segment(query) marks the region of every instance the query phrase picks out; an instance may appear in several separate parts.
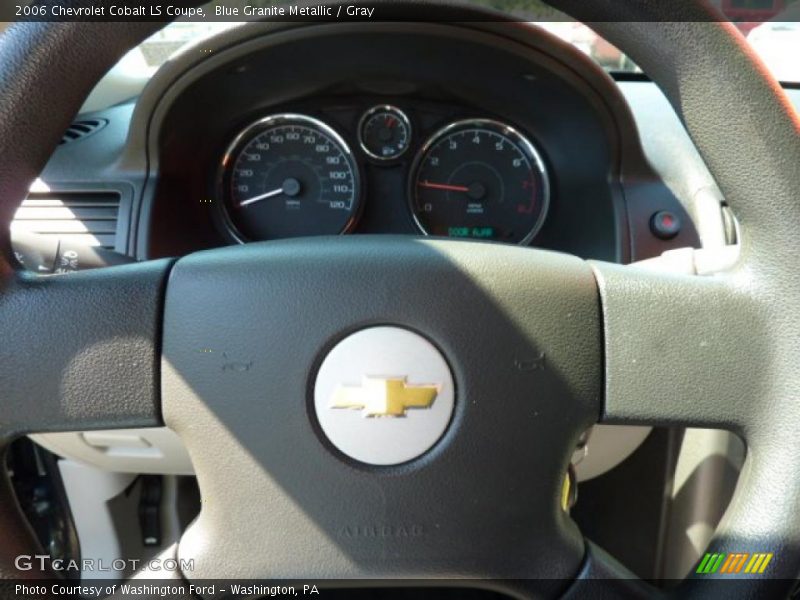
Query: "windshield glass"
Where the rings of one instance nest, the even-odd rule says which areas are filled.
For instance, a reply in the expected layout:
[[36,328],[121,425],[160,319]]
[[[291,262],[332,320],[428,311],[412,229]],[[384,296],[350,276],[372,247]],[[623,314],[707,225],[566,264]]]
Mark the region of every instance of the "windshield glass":
[[[715,3],[735,24],[778,79],[785,82],[800,83],[800,16],[800,0],[716,0]],[[641,72],[631,60],[585,25],[571,21],[539,0],[469,0],[473,3],[503,11],[520,19],[533,22],[585,53],[607,71],[629,73]],[[229,22],[178,22],[170,24],[144,42],[124,58],[129,70],[140,76],[150,75],[174,53],[187,44],[212,35],[236,24]],[[248,4],[275,4],[274,0],[250,0]]]

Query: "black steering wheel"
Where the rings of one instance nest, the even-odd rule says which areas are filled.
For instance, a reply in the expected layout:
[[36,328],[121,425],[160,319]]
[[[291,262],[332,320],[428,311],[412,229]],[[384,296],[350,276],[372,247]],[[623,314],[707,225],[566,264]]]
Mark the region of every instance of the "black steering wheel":
[[[387,237],[325,238],[255,244],[64,276],[38,277],[16,270],[7,225],[91,87],[119,57],[158,26],[146,23],[29,23],[13,25],[0,39],[0,434],[3,446],[24,433],[170,425],[183,439],[195,466],[203,499],[201,513],[182,538],[177,553],[196,565],[186,578],[421,579],[463,578],[464,584],[496,588],[520,597],[654,594],[584,538],[559,505],[563,476],[580,433],[596,422],[728,428],[746,440],[749,455],[736,493],[709,552],[773,552],[769,571],[742,580],[735,592],[754,598],[787,593],[800,567],[800,445],[795,441],[800,414],[800,277],[797,272],[800,216],[800,123],[784,95],[730,24],[716,21],[699,2],[681,2],[681,22],[662,1],[597,0],[588,16],[580,0],[552,0],[554,6],[589,21],[647,72],[670,98],[741,223],[742,256],[733,270],[712,276],[667,275],[548,252],[489,244]],[[452,417],[440,442],[422,457],[390,466],[366,466],[335,449],[315,412],[315,378],[331,349],[354,334],[378,326],[393,326],[425,338],[449,365],[454,394]],[[5,474],[0,484],[0,577],[20,579],[13,557],[37,552]],[[720,578],[697,576],[682,583],[674,594],[701,598],[729,595]]]

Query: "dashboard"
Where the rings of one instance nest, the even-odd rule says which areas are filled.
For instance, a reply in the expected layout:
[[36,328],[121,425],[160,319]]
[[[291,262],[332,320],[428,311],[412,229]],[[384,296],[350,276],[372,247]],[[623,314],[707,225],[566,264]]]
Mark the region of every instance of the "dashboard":
[[[451,237],[523,245],[570,253],[583,258],[625,263],[655,256],[669,249],[699,244],[690,210],[693,192],[665,179],[645,154],[638,129],[674,115],[668,105],[638,124],[620,87],[583,53],[540,29],[516,23],[395,23],[247,23],[190,47],[164,64],[135,99],[80,117],[75,127],[98,126],[96,132],[58,147],[42,176],[51,196],[33,190],[24,214],[33,214],[49,201],[90,215],[95,202],[114,216],[105,221],[84,218],[80,224],[49,221],[39,216],[19,225],[46,235],[74,234],[139,259],[177,256],[224,245],[301,236],[383,234]],[[677,226],[666,232],[653,226],[659,214]],[[683,153],[677,146],[666,150],[675,165]],[[697,156],[688,170],[705,172]]]
[[[144,193],[136,253],[148,257],[174,256],[221,245],[312,235],[392,234],[454,237],[533,246],[571,253],[583,257],[619,262],[689,244],[697,240],[683,206],[651,170],[642,156],[631,116],[613,82],[583,54],[538,30],[531,36],[516,24],[487,23],[467,25],[386,23],[337,25],[242,27],[222,49],[188,49],[183,72],[171,73],[168,64],[146,90],[132,120],[145,126],[150,171]],[[663,239],[635,235],[631,227],[650,227],[647,222],[660,207],[687,225],[678,235]],[[153,105],[144,109],[153,91]]]

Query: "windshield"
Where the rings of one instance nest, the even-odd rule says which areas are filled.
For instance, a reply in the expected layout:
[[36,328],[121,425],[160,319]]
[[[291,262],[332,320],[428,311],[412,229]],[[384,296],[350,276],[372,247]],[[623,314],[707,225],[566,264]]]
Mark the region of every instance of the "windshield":
[[[752,47],[779,80],[792,83],[800,83],[800,17],[800,0],[717,0],[716,3],[746,37]],[[538,0],[469,0],[473,3],[501,10],[518,18],[531,21],[582,51],[609,72],[637,73],[641,71],[629,58],[585,25],[570,20]],[[170,24],[144,42],[124,58],[129,70],[139,76],[149,76],[173,54],[187,44],[212,35],[236,24],[231,22],[178,22]],[[251,0],[248,4],[257,5],[260,0]],[[261,2],[275,4],[272,0]]]

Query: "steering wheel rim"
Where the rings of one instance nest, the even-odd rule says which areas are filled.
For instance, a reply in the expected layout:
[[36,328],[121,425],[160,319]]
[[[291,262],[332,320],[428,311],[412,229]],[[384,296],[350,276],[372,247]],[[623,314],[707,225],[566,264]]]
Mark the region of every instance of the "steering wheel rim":
[[[660,275],[602,263],[593,263],[603,314],[605,388],[601,419],[608,422],[704,426],[731,429],[744,438],[750,450],[739,488],[711,546],[714,552],[766,551],[775,554],[768,576],[747,578],[739,589],[755,596],[787,589],[800,564],[800,525],[794,518],[794,503],[800,496],[800,474],[791,473],[797,461],[793,427],[800,377],[796,368],[800,352],[800,284],[793,272],[795,223],[800,222],[796,192],[800,187],[800,125],[783,93],[730,24],[714,21],[700,3],[688,2],[680,23],[658,2],[626,3],[625,17],[619,18],[620,2],[600,1],[591,16],[574,0],[559,0],[552,5],[587,21],[634,59],[662,88],[681,117],[742,225],[742,258],[733,271],[709,278]],[[57,402],[28,407],[15,360],[0,368],[0,381],[11,382],[3,421],[0,436],[6,442],[25,432],[118,426],[153,426],[160,423],[157,357],[163,299],[172,262],[163,261],[42,281],[16,272],[6,226],[1,228],[4,335],[20,336],[20,329],[7,323],[33,315],[33,309],[66,310],[79,324],[87,302],[99,317],[85,337],[65,346],[62,365],[92,367],[106,379],[113,366],[96,360],[103,351],[116,356],[142,351],[143,363],[114,374],[101,390],[118,390],[136,383],[139,392],[103,403],[103,393],[87,404],[57,388]],[[13,26],[0,40],[0,116],[0,223],[9,224],[16,206],[46,162],[59,137],[96,81],[123,53],[158,26],[151,23],[31,23]],[[8,579],[26,575],[13,569],[13,556],[30,552],[32,538],[15,505],[7,478],[3,478],[0,519],[8,540],[0,560],[0,576]],[[591,548],[579,578],[626,576],[601,552]],[[41,346],[40,334],[70,335],[72,327],[45,317],[19,342],[24,350]],[[701,596],[728,593],[716,580],[699,577],[684,581],[677,593]],[[102,300],[129,297],[138,292],[140,301],[129,303],[122,315],[109,313]],[[76,363],[74,354],[98,339],[114,340],[112,348],[102,347]],[[755,141],[747,157],[737,150],[737,140]],[[676,387],[674,371],[685,374]],[[768,192],[770,202],[756,202]],[[63,384],[64,372],[53,375]]]

